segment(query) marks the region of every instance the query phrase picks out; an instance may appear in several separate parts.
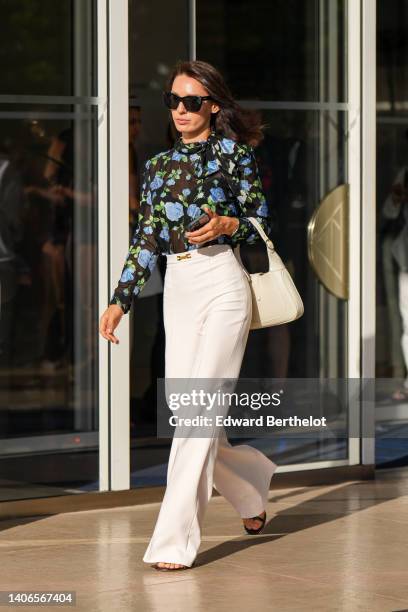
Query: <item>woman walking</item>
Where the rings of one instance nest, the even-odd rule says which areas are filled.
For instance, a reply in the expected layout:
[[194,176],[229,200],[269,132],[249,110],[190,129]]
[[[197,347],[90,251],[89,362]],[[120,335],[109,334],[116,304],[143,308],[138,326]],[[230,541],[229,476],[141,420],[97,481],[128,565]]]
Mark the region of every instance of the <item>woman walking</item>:
[[[247,217],[255,217],[269,234],[268,211],[252,147],[263,137],[257,118],[236,103],[219,72],[207,62],[178,62],[170,76],[164,98],[179,136],[172,149],[158,154],[146,162],[142,186],[138,227],[133,237],[121,276],[108,307],[100,320],[100,334],[113,343],[119,342],[113,333],[122,316],[130,310],[133,295],[138,295],[149,277],[160,254],[167,256],[163,311],[166,336],[165,359],[165,380],[192,379],[238,378],[249,333],[252,311],[251,292],[246,275],[233,250],[238,243],[254,243],[260,236]],[[231,445],[224,434],[202,438],[173,436],[167,472],[167,486],[154,531],[143,560],[159,570],[177,570],[192,567],[200,545],[202,524],[213,487],[230,502],[241,518],[248,534],[260,533],[265,523],[269,487],[276,465],[261,452],[249,445]],[[202,216],[205,211],[208,216],[204,225],[193,231],[186,231],[188,224]]]

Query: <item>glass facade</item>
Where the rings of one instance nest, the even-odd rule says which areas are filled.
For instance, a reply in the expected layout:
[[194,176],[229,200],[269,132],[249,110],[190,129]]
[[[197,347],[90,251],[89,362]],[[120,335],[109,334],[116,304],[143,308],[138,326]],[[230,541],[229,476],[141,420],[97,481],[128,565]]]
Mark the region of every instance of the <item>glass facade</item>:
[[[327,3],[314,0],[295,2],[257,0],[253,3],[208,0],[197,2],[197,56],[215,65],[222,71],[234,94],[243,105],[257,110],[267,127],[265,140],[255,149],[273,223],[272,238],[279,253],[292,275],[304,301],[305,313],[297,322],[251,332],[241,373],[242,377],[294,378],[345,377],[347,370],[347,349],[346,330],[347,302],[334,297],[320,284],[308,260],[307,228],[312,215],[326,195],[337,186],[347,182],[347,113],[339,108],[339,104],[347,102],[346,42],[347,38],[346,2],[342,0]],[[276,456],[282,453],[281,464],[305,462],[347,458],[347,447],[342,444],[318,443],[312,451],[309,441],[286,441],[283,437],[278,449],[272,448],[270,453]],[[268,269],[264,244],[254,247],[242,248],[243,261],[251,272]]]
[[376,238],[377,252],[376,265],[377,275],[376,312],[376,374],[378,382],[376,419],[379,431],[393,431],[395,436],[377,440],[377,464],[383,466],[406,465],[408,461],[407,427],[408,411],[408,335],[407,287],[408,271],[407,261],[408,253],[408,242],[406,238],[408,195],[408,45],[405,35],[408,19],[408,1],[398,0],[392,3],[377,2],[377,172],[376,177],[377,199],[377,233]]
[[[196,3],[197,43],[197,57],[216,65],[227,79],[236,98],[244,100],[253,99],[263,101],[285,102],[289,101],[308,102],[347,102],[346,35],[345,13],[347,4],[344,0],[324,2],[317,0],[278,0],[272,3],[267,0],[256,0],[250,4],[245,0],[232,1],[228,0],[210,0],[206,2],[200,0]],[[335,69],[329,71],[329,61]]]
[[[145,20],[155,7],[133,0],[129,25],[130,101],[138,100],[141,125],[136,148],[144,152],[148,142],[150,155],[169,147],[168,113],[163,111],[159,90],[175,60],[189,56],[189,41],[195,40],[196,57],[213,64],[223,73],[234,95],[243,105],[257,110],[267,126],[265,139],[256,151],[258,163],[273,222],[272,238],[280,255],[290,270],[305,303],[305,314],[300,320],[290,324],[250,332],[241,377],[292,378],[346,377],[347,369],[347,302],[330,295],[319,283],[308,261],[307,226],[312,215],[326,195],[337,186],[347,182],[347,111],[340,106],[347,101],[347,75],[346,62],[347,22],[346,1],[325,3],[314,0],[299,2],[257,0],[250,5],[245,1],[196,1],[195,28],[188,24],[187,4],[183,1],[175,6],[176,22],[182,30],[172,39],[178,42],[169,46],[160,29],[145,39]],[[151,293],[136,300],[133,321],[143,318],[147,325],[133,327],[134,347],[130,378],[133,382],[131,428],[133,458],[131,480],[132,486],[165,483],[168,441],[157,441],[155,429],[155,377],[163,375],[164,333],[160,316],[164,270],[150,281]],[[311,448],[310,441],[282,441],[279,445],[279,463],[284,464],[324,460],[348,459],[347,441],[318,442]],[[264,244],[254,246],[241,248],[243,262],[250,272],[268,269]],[[142,345],[151,349],[142,355],[136,348]],[[278,448],[265,449],[276,457]],[[147,55],[148,70],[140,59]]]
[[0,87],[0,283],[1,290],[0,351],[1,398],[0,403],[0,500],[55,495],[86,489],[90,483],[98,488],[98,348],[95,333],[98,322],[98,261],[97,257],[98,189],[97,146],[98,107],[92,98],[98,94],[97,72],[96,4],[91,0],[63,0],[57,3],[40,0],[1,1],[1,51],[2,77]]
[[[119,270],[110,269],[110,286],[103,296],[107,273],[101,263],[101,252],[112,265],[111,223],[120,222],[130,238],[137,222],[141,168],[147,158],[173,145],[174,135],[160,96],[169,73],[176,60],[197,58],[214,64],[223,74],[240,104],[257,111],[266,127],[265,138],[255,151],[271,214],[273,240],[301,294],[305,307],[304,317],[290,324],[250,332],[241,377],[347,379],[359,359],[350,330],[360,302],[332,294],[310,262],[311,223],[336,188],[354,186],[355,175],[350,151],[360,147],[361,127],[351,92],[360,89],[365,67],[356,82],[354,60],[360,63],[361,46],[351,42],[354,20],[364,19],[351,0],[176,0],[170,4],[157,0],[13,0],[0,0],[1,13],[0,152],[0,499],[30,498],[115,488],[112,465],[130,449],[129,488],[164,485],[170,441],[156,437],[156,379],[164,376],[163,286],[166,260],[162,257],[129,315],[129,344],[127,348],[106,347],[98,335],[98,323]],[[398,273],[391,255],[390,227],[381,210],[386,199],[405,190],[405,72],[407,64],[404,34],[408,0],[397,0],[391,5],[377,0],[377,236],[360,236],[358,240],[377,240],[377,335],[375,376],[389,381],[389,394],[407,375],[403,352],[401,311],[398,301]],[[352,455],[349,438],[329,442],[281,443],[264,449],[279,464],[281,471],[359,463],[359,450]],[[122,145],[129,162],[129,202],[117,201],[109,180],[120,162],[109,138],[109,125],[128,110],[128,142]],[[128,99],[105,105],[100,83],[108,83],[116,35],[127,41]],[[119,392],[112,365],[121,349],[121,364],[129,365],[129,406],[116,411]],[[241,249],[243,262],[250,272],[268,268],[263,243]],[[130,438],[118,440],[112,432],[112,422],[130,418]],[[353,195],[349,200],[350,213],[356,220],[362,206],[370,206]],[[346,401],[339,416],[347,424],[351,413]],[[343,243],[353,247],[357,237],[346,234]],[[350,282],[350,293],[359,294],[361,288]],[[332,232],[337,228],[334,216],[328,220]],[[107,225],[107,241],[100,239]]]

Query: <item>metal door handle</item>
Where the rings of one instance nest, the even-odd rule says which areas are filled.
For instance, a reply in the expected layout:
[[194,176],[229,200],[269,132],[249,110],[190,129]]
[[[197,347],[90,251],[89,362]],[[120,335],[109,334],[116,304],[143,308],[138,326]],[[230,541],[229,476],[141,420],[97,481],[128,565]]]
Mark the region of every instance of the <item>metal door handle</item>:
[[311,266],[319,280],[329,292],[341,299],[349,299],[349,184],[342,184],[327,194],[313,214],[307,226],[308,258]]

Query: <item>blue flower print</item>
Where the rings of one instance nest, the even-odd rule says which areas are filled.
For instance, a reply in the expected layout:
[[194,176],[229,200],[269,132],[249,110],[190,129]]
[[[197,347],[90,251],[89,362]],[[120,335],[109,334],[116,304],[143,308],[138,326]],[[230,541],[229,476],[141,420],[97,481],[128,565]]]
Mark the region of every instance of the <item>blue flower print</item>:
[[258,207],[256,212],[258,216],[267,217],[268,213],[268,207],[266,203],[266,201],[263,201],[259,207]]
[[134,271],[133,271],[129,268],[125,268],[122,273],[120,280],[120,281],[124,283],[132,281],[134,278]]
[[208,172],[214,172],[218,170],[218,164],[216,160],[210,160],[207,164],[207,168]]
[[197,244],[191,244],[185,234],[186,223],[199,217],[206,206],[222,215],[233,216],[239,220],[239,229],[233,236],[221,235],[207,242],[211,244],[252,244],[260,240],[260,236],[249,221],[247,217],[256,217],[268,236],[271,231],[270,223],[271,218],[259,174],[254,147],[213,131],[206,141],[183,143],[180,138],[172,148],[156,155],[146,162],[144,171],[140,181],[141,188],[140,209],[132,219],[133,237],[120,279],[110,303],[117,304],[126,312],[130,310],[133,302],[132,297],[140,294],[156,264],[159,254],[180,253],[199,248]]
[[232,139],[224,138],[220,142],[222,150],[229,154],[233,153],[234,151],[235,142]]
[[157,176],[155,176],[155,177],[153,180],[150,184],[150,186],[151,190],[155,190],[159,188],[163,185],[163,180],[161,177]]
[[138,256],[138,263],[144,268],[146,268],[152,254],[148,249],[141,249]]
[[150,271],[151,272],[152,272],[155,266],[157,260],[157,256],[156,255],[152,255],[148,263],[148,267]]
[[196,217],[200,215],[201,211],[201,209],[195,204],[190,204],[187,209],[187,211],[186,211],[188,216],[194,219]]
[[160,232],[159,236],[166,241],[170,240],[169,239],[169,233],[168,228],[166,225],[165,228],[164,226]]
[[240,185],[241,189],[245,191],[249,191],[250,189],[250,185],[248,181],[246,180],[242,180],[241,182],[240,180]]
[[173,202],[167,202],[165,205],[165,209],[167,218],[172,221],[176,221],[181,217],[183,216],[183,207],[181,203]]
[[224,192],[223,189],[219,188],[214,188],[210,189],[210,195],[214,202],[225,201],[226,197]]

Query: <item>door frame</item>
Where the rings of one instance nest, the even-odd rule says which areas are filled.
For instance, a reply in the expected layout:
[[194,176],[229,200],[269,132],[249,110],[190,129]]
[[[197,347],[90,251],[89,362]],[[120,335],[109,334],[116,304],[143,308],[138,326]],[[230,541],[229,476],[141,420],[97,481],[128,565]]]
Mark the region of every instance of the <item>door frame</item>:
[[[107,93],[107,120],[99,125],[99,185],[100,189],[99,228],[99,315],[106,309],[123,265],[124,253],[129,246],[128,109],[129,90],[128,83],[128,0],[98,0],[98,41],[100,77],[99,85]],[[120,341],[119,346],[109,343],[99,335],[99,385],[100,407],[99,448],[100,491],[130,489],[130,404],[129,371],[130,367],[129,318],[128,314],[122,320],[116,333]]]
[[[278,472],[290,472],[332,467],[374,464],[374,437],[362,437],[362,432],[373,431],[374,412],[364,393],[362,381],[375,378],[375,212],[375,144],[376,122],[375,86],[376,0],[347,0],[347,37],[348,103],[330,104],[330,108],[347,112],[347,157],[349,192],[349,262],[349,295],[347,323],[348,357],[347,376],[360,381],[360,394],[349,404],[349,427],[348,458],[344,460],[319,461],[278,467]],[[100,168],[107,167],[107,199],[100,202],[100,288],[101,312],[112,291],[123,263],[123,245],[128,243],[128,10],[128,0],[97,0],[101,6],[101,30],[103,30],[104,7],[106,3],[106,40],[100,39],[100,54],[106,56],[106,85],[102,74],[100,82],[106,89],[108,101],[108,119],[100,144]],[[130,488],[129,375],[129,318],[124,316],[118,333],[120,344],[106,346],[106,341],[100,339],[100,490],[121,490]],[[266,108],[327,109],[325,103],[289,102],[261,103]],[[189,0],[190,46],[190,59],[196,59],[196,1]],[[256,106],[255,101],[242,101],[249,106]]]
[[361,163],[361,199],[362,203],[361,210],[361,249],[361,367],[362,390],[361,401],[361,463],[365,465],[375,465],[375,401],[376,325],[376,176],[376,137],[377,127],[376,104],[377,100],[376,81],[377,0],[361,0],[362,7],[361,42],[361,61],[362,71],[361,88],[362,142]]

